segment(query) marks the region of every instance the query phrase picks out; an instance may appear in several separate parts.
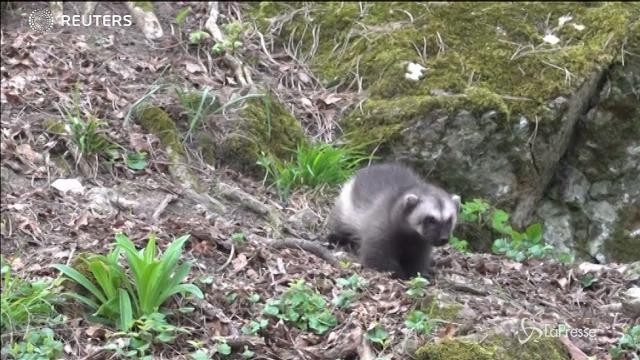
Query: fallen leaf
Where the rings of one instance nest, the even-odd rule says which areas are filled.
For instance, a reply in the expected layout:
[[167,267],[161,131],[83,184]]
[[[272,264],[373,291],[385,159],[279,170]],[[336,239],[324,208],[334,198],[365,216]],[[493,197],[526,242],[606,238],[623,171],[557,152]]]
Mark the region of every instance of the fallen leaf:
[[311,82],[311,78],[305,73],[303,72],[299,72],[297,73],[299,80],[306,84],[307,84]]
[[74,178],[75,179],[58,179],[53,182],[50,186],[63,193],[69,192],[76,193],[80,193],[80,194],[84,193],[84,188],[80,181]]
[[241,270],[248,264],[248,260],[244,254],[238,254],[232,261],[232,265],[235,272],[237,272]]
[[334,94],[329,94],[328,96],[322,99],[322,100],[325,104],[330,105],[339,101],[343,99],[339,97]]
[[314,107],[313,106],[312,101],[305,97],[301,97],[303,98],[300,98],[300,102],[301,102],[303,106],[310,108]]
[[199,64],[191,62],[185,62],[185,66],[187,71],[191,73],[205,72],[204,71],[205,69]]

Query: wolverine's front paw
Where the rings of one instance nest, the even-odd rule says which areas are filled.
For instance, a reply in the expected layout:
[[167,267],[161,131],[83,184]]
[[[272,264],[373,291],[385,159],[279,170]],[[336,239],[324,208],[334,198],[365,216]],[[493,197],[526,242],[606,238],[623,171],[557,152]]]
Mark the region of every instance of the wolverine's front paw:
[[428,267],[426,267],[420,272],[421,276],[431,280],[432,279],[434,279],[436,275],[436,272],[434,268],[430,266]]

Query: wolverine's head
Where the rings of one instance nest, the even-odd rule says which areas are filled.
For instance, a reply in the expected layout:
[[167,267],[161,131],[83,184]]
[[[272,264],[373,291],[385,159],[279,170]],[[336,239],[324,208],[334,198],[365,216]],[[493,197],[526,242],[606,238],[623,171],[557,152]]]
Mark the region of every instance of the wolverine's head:
[[440,189],[435,188],[430,191],[424,192],[410,191],[404,194],[401,200],[403,205],[406,224],[412,229],[419,234],[429,243],[434,246],[442,246],[447,243],[456,225],[457,219],[457,215],[460,204],[460,197],[456,195],[451,195]]

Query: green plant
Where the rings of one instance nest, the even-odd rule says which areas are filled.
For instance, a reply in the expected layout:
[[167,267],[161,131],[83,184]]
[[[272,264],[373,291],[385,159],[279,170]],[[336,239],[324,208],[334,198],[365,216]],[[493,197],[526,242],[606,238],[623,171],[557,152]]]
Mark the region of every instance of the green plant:
[[310,329],[320,335],[332,328],[337,324],[337,320],[330,310],[326,308],[326,302],[322,296],[306,284],[303,279],[301,279],[291,284],[289,288],[280,298],[268,300],[263,310],[264,314],[276,317],[285,321],[292,323],[297,327],[303,330]]
[[205,40],[211,37],[210,34],[205,31],[199,30],[190,33],[189,40],[190,38],[190,44],[194,45],[198,45],[202,43]]
[[221,42],[216,43],[211,49],[213,54],[217,55],[221,55],[226,52],[234,53],[237,49],[243,45],[241,41],[244,28],[243,24],[240,22],[232,22],[227,24],[223,25],[223,30],[225,34],[225,39]]
[[104,133],[104,128],[106,123],[89,114],[85,119],[80,108],[79,92],[77,88],[74,97],[73,105],[72,109],[64,107],[64,111],[59,110],[67,125],[65,129],[72,141],[76,146],[79,154],[78,161],[83,156],[88,156],[92,155],[99,156],[104,156],[111,159],[115,158],[116,145],[111,142]]
[[[460,219],[464,222],[481,226],[487,226],[495,233],[499,234],[501,237],[494,240],[492,247],[492,251],[497,254],[502,254],[513,260],[520,261],[531,258],[544,258],[552,253],[553,246],[546,244],[542,241],[542,225],[538,223],[531,224],[524,232],[520,232],[512,228],[509,222],[509,214],[505,211],[497,208],[490,212],[491,206],[485,201],[481,199],[472,199],[474,200],[462,203],[460,209]],[[452,237],[451,241],[452,247],[465,252],[469,244],[464,240],[458,239],[457,237]],[[566,256],[561,259],[566,260]]]
[[574,262],[574,257],[571,253],[565,252],[560,252],[556,254],[555,257],[557,261],[563,264],[568,265]]
[[180,293],[184,294],[189,293],[199,298],[204,298],[201,290],[193,284],[183,284],[182,282],[191,269],[191,263],[178,264],[182,249],[190,235],[184,235],[174,240],[167,248],[160,258],[156,258],[156,239],[154,234],[149,235],[149,240],[145,249],[137,251],[134,244],[123,234],[116,234],[116,243],[123,249],[133,276],[140,315],[149,315],[157,312],[159,308],[170,296]]
[[118,356],[140,359],[154,359],[149,353],[153,344],[161,344],[172,343],[179,333],[190,333],[187,329],[175,326],[168,323],[164,314],[160,313],[154,313],[142,316],[133,323],[133,331],[129,331],[113,334],[119,340],[106,344],[105,349],[114,351]]
[[631,359],[638,360],[639,358],[638,354],[640,354],[640,325],[634,325],[627,330],[621,337],[618,341],[618,344],[614,347],[610,349],[610,353],[612,357],[616,359],[621,357],[626,351],[631,357]]
[[375,325],[374,327],[367,331],[365,335],[368,340],[375,344],[378,344],[384,348],[386,346],[389,339],[389,334],[383,327],[379,325]]
[[332,185],[341,184],[351,176],[359,163],[370,158],[354,147],[336,147],[330,144],[322,143],[312,145],[305,143],[300,143],[294,153],[295,161],[283,161],[269,154],[262,153],[257,163],[265,170],[265,182],[269,177],[280,194],[284,198],[288,197],[292,189],[304,186],[315,187],[322,185]]
[[429,281],[425,278],[419,275],[415,276],[408,282],[409,288],[406,293],[411,298],[416,299],[424,297],[426,294],[426,288],[429,284]]
[[208,360],[210,359],[209,355],[207,351],[203,349],[200,349],[195,352],[189,355],[192,360]]
[[[185,294],[189,293],[202,299],[203,294],[195,285],[182,283],[192,266],[188,263],[178,264],[183,245],[190,236],[186,235],[176,239],[171,243],[161,257],[156,258],[156,242],[155,235],[151,234],[145,249],[138,251],[130,240],[123,234],[116,234],[116,247],[107,256],[93,254],[88,256],[85,263],[92,276],[91,280],[76,269],[62,264],[52,265],[57,269],[90,292],[92,298],[71,292],[68,295],[80,301],[95,311],[94,315],[111,323],[116,323],[118,328],[124,332],[132,326],[135,319],[156,313],[161,305],[171,296],[178,293]],[[123,251],[132,274],[133,281],[131,282],[123,269],[117,262],[121,251]]]
[[231,235],[231,241],[237,245],[244,243],[246,239],[244,234],[240,232],[241,233],[235,233]]
[[428,335],[431,334],[435,326],[434,322],[423,312],[418,310],[412,310],[408,315],[405,321],[405,326],[415,331],[424,335]]
[[55,339],[54,332],[49,328],[42,328],[35,330],[31,330],[26,333],[23,340],[2,348],[3,359],[7,355],[14,359],[25,360],[34,360],[59,359],[63,352],[63,343],[60,341]]
[[588,288],[595,284],[598,280],[598,278],[594,275],[590,273],[587,273],[580,278],[580,282],[583,288]]
[[497,209],[492,213],[491,220],[491,225],[493,230],[501,234],[509,236],[508,238],[500,238],[495,240],[492,246],[492,251],[497,254],[503,254],[512,259],[518,261],[522,261],[529,258],[543,258],[554,248],[550,245],[544,244],[542,240],[542,228],[541,224],[537,223],[531,225],[522,233],[515,230],[508,224],[509,214],[502,210]]
[[263,318],[259,318],[256,320],[252,320],[248,323],[242,326],[241,330],[244,334],[248,335],[252,335],[257,333],[261,330],[266,329],[268,325],[268,320]]
[[254,352],[248,349],[248,345],[247,347],[245,344],[243,353],[241,355],[243,358],[248,359],[249,359],[256,355],[255,354]]
[[137,152],[133,153],[128,153],[126,157],[126,163],[129,168],[135,170],[143,170],[148,164],[147,158],[146,157],[146,153],[142,153]]
[[475,222],[482,223],[483,215],[489,210],[490,206],[488,203],[481,199],[473,199],[472,201],[466,202],[461,204],[460,208],[461,218],[463,221],[472,223]]
[[92,316],[96,321],[116,326],[121,330],[127,330],[133,321],[133,314],[131,308],[129,296],[131,285],[124,271],[118,263],[118,257],[121,249],[115,247],[108,255],[92,254],[80,257],[80,261],[90,274],[89,278],[76,269],[63,264],[54,264],[53,267],[89,291],[92,297],[85,296],[74,292],[67,292],[66,295],[75,299],[89,307],[93,312]]
[[191,6],[187,6],[182,8],[177,12],[175,19],[176,24],[182,27],[186,19],[186,18],[191,11]]
[[0,327],[2,333],[14,331],[17,328],[36,323],[51,323],[53,318],[56,322],[60,320],[53,306],[60,301],[59,294],[59,288],[57,282],[49,280],[42,280],[28,281],[12,275],[10,265],[2,264],[1,269],[1,273],[0,320]]
[[189,128],[185,137],[185,141],[190,138],[202,122],[202,119],[207,116],[220,113],[228,108],[246,100],[254,98],[263,98],[264,94],[248,94],[232,100],[222,105],[219,99],[216,95],[211,93],[209,88],[199,91],[186,91],[176,87],[175,91],[179,102],[182,108],[186,113],[189,123]]
[[457,236],[452,236],[449,241],[450,246],[454,249],[460,252],[469,252],[468,248],[469,244],[466,240],[462,240],[456,237]]
[[366,280],[362,277],[357,274],[354,274],[348,278],[340,278],[336,279],[337,286],[342,289],[340,293],[332,300],[332,304],[340,308],[344,308],[351,304],[354,299],[358,296],[358,291],[367,286],[368,284]]
[[222,355],[230,355],[232,351],[232,349],[225,340],[220,340],[216,346],[216,352]]

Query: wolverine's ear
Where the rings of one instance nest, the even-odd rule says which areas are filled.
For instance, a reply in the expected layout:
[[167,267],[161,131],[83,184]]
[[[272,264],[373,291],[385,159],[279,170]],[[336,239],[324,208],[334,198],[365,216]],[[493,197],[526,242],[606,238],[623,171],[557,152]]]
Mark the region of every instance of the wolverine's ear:
[[404,195],[404,206],[405,210],[411,209],[417,205],[419,201],[419,200],[418,196],[412,193],[411,193]]
[[456,206],[456,209],[459,210],[461,205],[461,197],[458,195],[455,194],[451,197]]

